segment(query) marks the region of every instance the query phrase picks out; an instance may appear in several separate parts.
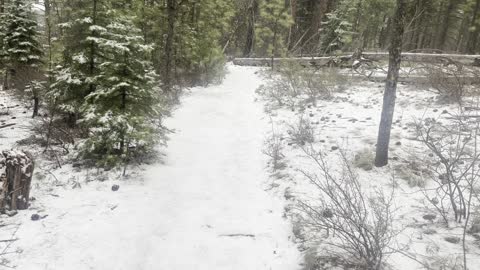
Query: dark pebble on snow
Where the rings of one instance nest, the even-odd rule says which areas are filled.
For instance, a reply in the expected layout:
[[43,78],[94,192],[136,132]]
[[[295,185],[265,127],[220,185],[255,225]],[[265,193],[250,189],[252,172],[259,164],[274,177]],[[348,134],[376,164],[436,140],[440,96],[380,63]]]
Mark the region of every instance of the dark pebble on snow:
[[111,190],[115,192],[116,191],[118,191],[120,187],[118,186],[120,185],[113,185],[111,189]]

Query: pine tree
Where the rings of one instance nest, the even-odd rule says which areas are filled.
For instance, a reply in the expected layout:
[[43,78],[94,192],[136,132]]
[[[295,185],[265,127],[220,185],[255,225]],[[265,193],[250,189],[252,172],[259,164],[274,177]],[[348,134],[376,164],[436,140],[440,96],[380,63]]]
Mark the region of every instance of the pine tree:
[[223,47],[226,45],[220,43],[224,35],[228,34],[231,27],[229,23],[234,14],[232,1],[228,0],[206,0],[201,2],[197,10],[198,18],[196,23],[191,29],[193,41],[191,49],[190,59],[184,59],[190,63],[192,72],[200,75],[199,80],[205,84],[215,81],[216,75],[221,75],[225,63]]
[[42,63],[41,59],[42,55],[42,50],[38,38],[39,34],[37,30],[38,25],[34,19],[31,6],[27,4],[25,0],[13,0],[6,5],[5,13],[3,13],[1,19],[3,23],[0,40],[2,41],[0,53],[0,59],[4,64],[6,72],[4,85],[9,88],[8,77],[12,77],[12,82],[18,90],[23,90],[29,82],[37,77]]
[[293,23],[288,5],[287,6],[284,0],[274,0],[270,1],[264,0],[259,4],[260,18],[257,24],[257,32],[256,30],[258,44],[256,50],[257,53],[268,55],[272,58],[271,65],[273,69],[273,58],[279,56],[284,56],[287,51],[287,34],[288,30]]
[[50,87],[48,94],[51,103],[59,105],[56,107],[62,112],[68,115],[70,126],[75,126],[77,121],[81,116],[80,108],[83,103],[86,96],[95,91],[98,68],[102,60],[98,47],[99,38],[100,32],[104,31],[107,24],[107,11],[110,6],[107,0],[76,0],[68,2],[65,12],[69,14],[69,21],[60,25],[64,32],[62,40],[63,48],[64,46],[62,63],[55,68],[54,73],[53,83]]
[[[174,38],[171,49],[168,45],[163,47],[163,62],[172,61],[169,67],[173,70],[180,72],[192,78],[197,82],[208,83],[214,79],[216,74],[220,72],[224,64],[223,46],[220,42],[225,34],[229,32],[230,27],[229,23],[234,14],[232,0],[205,0],[201,1],[176,1],[183,3],[175,5],[175,13],[177,17],[182,14],[189,14],[175,19],[175,30]],[[167,38],[172,35],[170,26],[162,30],[166,37],[166,45],[170,40]],[[169,22],[164,24],[168,26]]]
[[[324,29],[322,33],[322,45],[321,47],[322,53],[330,53],[335,51],[340,50],[348,46],[352,43],[353,39],[353,27],[352,22],[348,21],[347,10],[343,9],[336,9],[336,10],[326,15],[327,19],[324,23]],[[343,4],[344,2],[340,3]]]
[[136,28],[128,18],[111,13],[110,17],[117,17],[103,29],[99,30],[99,36],[97,40],[98,49],[103,59],[96,71],[96,89],[87,95],[81,111],[85,114],[83,121],[90,129],[90,134],[83,148],[85,156],[92,156],[104,165],[113,165],[122,162],[127,163],[130,157],[150,151],[158,141],[164,141],[164,130],[159,122],[164,114],[162,98],[163,94],[159,86],[158,77],[153,70],[151,62],[146,60],[152,49],[152,46],[145,45],[140,29]]

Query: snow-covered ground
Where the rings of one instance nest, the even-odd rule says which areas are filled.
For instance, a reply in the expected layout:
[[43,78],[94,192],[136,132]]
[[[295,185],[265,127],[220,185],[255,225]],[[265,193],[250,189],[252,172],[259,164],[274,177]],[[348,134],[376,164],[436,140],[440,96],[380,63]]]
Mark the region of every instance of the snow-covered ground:
[[[451,243],[449,238],[462,239],[462,224],[453,222],[446,228],[440,216],[429,201],[430,191],[436,188],[429,176],[421,177],[422,169],[426,168],[426,161],[433,160],[427,148],[416,139],[415,122],[430,117],[446,122],[452,114],[458,113],[458,105],[437,103],[437,95],[433,92],[414,85],[406,84],[399,84],[390,145],[390,159],[388,167],[382,168],[356,169],[365,194],[381,189],[387,193],[392,190],[392,178],[395,178],[395,210],[394,228],[401,232],[391,246],[399,251],[386,258],[386,262],[395,269],[404,270],[425,269],[425,265],[430,265],[431,269],[462,269],[462,242]],[[359,80],[352,80],[345,91],[333,93],[333,99],[317,101],[316,105],[306,102],[304,98],[294,98],[289,106],[279,107],[276,101],[267,102],[266,110],[271,116],[273,134],[281,139],[284,168],[272,173],[274,185],[279,193],[283,192],[288,200],[287,215],[293,217],[294,225],[299,201],[317,205],[320,200],[318,190],[305,176],[301,171],[323,175],[318,166],[301,148],[312,148],[322,152],[333,170],[339,170],[338,156],[341,148],[353,162],[355,156],[367,152],[374,156],[382,103],[384,84]],[[328,242],[331,236],[327,237],[325,230],[319,235],[297,223],[295,230],[302,250],[316,250],[320,246],[319,255],[327,256],[321,242]],[[466,238],[468,252],[469,269],[480,269],[480,248],[478,234],[468,234]],[[303,147],[295,142],[293,127],[299,124],[300,118],[313,129],[314,142]],[[414,185],[416,181],[426,181],[425,188]],[[432,221],[426,219],[424,215],[434,215]],[[327,267],[322,269],[344,269]]]
[[[36,199],[29,210],[21,211],[12,218],[2,217],[3,239],[19,239],[0,247],[7,253],[2,264],[23,270],[146,269],[190,270],[194,269],[293,270],[300,268],[301,256],[292,238],[290,222],[283,217],[284,198],[268,192],[269,180],[265,167],[267,162],[261,151],[265,132],[268,128],[268,118],[263,113],[262,104],[254,101],[254,91],[261,82],[254,68],[229,66],[229,73],[221,85],[194,89],[182,100],[182,105],[166,123],[169,128],[174,129],[163,163],[147,166],[123,180],[111,173],[108,180],[86,182],[85,178],[94,179],[99,172],[85,172],[66,166],[48,172],[39,170],[34,179],[32,194]],[[1,133],[8,137],[12,140],[22,139],[26,134]],[[30,216],[36,213],[45,218],[31,222]],[[120,184],[119,192],[110,191],[112,184]],[[14,146],[2,138],[3,149]]]
[[[168,148],[159,150],[165,155],[162,162],[129,169],[127,178],[120,176],[122,172],[75,168],[68,164],[60,168],[43,158],[40,149],[27,145],[15,145],[16,141],[30,137],[34,123],[27,108],[4,92],[0,92],[0,123],[17,123],[13,126],[0,130],[0,149],[19,147],[38,153],[32,196],[36,198],[30,208],[12,217],[1,216],[0,221],[0,239],[18,239],[12,242],[0,242],[0,265],[23,270],[52,269],[153,269],[190,270],[194,269],[315,270],[332,268],[302,268],[303,255],[314,253],[323,240],[306,231],[296,222],[294,209],[299,201],[318,202],[317,192],[298,170],[316,171],[299,146],[292,142],[289,130],[301,117],[313,127],[315,140],[312,146],[324,152],[334,168],[339,146],[352,156],[365,151],[374,152],[382,99],[383,84],[356,80],[347,85],[346,91],[334,93],[332,100],[319,101],[316,105],[303,103],[293,107],[271,109],[253,93],[263,81],[258,73],[262,69],[228,65],[229,73],[221,85],[192,89],[185,96],[180,107],[166,123],[167,127],[174,130]],[[422,263],[431,265],[435,269],[442,269],[441,263],[461,265],[462,244],[447,241],[447,237],[461,237],[462,231],[459,224],[452,223],[450,228],[445,227],[423,193],[424,189],[410,184],[420,181],[415,175],[425,159],[431,158],[423,145],[415,139],[415,119],[446,117],[458,110],[456,106],[437,103],[435,93],[400,83],[392,135],[390,168],[357,169],[364,190],[391,189],[392,172],[396,172],[395,227],[402,230],[394,244],[401,252],[388,257],[387,262],[395,269],[404,270],[423,269]],[[273,130],[282,139],[285,168],[272,175],[267,167],[268,159],[262,152],[265,147],[264,141]],[[479,234],[467,236],[469,270],[475,270],[480,260]],[[38,221],[30,221],[32,213],[44,217]],[[115,183],[121,187],[116,193],[110,189]],[[428,214],[437,216],[431,221],[424,218]]]

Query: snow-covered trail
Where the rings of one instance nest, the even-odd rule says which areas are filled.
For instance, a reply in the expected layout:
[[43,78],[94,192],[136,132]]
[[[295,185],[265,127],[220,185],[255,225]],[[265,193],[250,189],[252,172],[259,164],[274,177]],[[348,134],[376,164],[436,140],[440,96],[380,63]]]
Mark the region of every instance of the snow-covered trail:
[[19,245],[24,251],[17,269],[23,270],[60,269],[64,270],[107,269],[204,270],[292,270],[299,269],[300,256],[295,246],[289,239],[291,229],[288,221],[283,218],[283,201],[264,190],[267,186],[268,176],[265,170],[265,158],[261,152],[265,131],[268,125],[262,111],[262,104],[254,102],[254,91],[261,81],[254,73],[256,68],[229,66],[229,73],[222,84],[204,89],[194,89],[182,102],[182,106],[166,124],[177,131],[171,137],[164,164],[153,166],[145,172],[145,181],[140,184],[136,181],[122,184],[119,192],[110,192],[107,185],[87,186],[79,190],[66,191],[59,197],[46,198],[42,205],[50,216],[39,222],[29,222],[21,227]]

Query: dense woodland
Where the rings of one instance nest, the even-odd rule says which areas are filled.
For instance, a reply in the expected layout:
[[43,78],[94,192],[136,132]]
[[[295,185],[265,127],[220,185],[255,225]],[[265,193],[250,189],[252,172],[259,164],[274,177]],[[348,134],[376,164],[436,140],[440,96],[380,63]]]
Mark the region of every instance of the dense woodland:
[[[34,269],[224,269],[296,269],[315,270],[346,269],[384,270],[389,269],[474,270],[480,261],[480,91],[480,0],[0,0],[0,147],[0,190],[0,267],[14,268],[15,256]],[[267,192],[283,197],[278,205]]]
[[[0,53],[3,87],[15,91],[22,97],[33,100],[33,117],[37,116],[41,107],[48,116],[44,127],[47,149],[56,127],[74,130],[66,133],[64,141],[75,141],[77,137],[88,138],[82,145],[84,155],[110,163],[125,162],[133,152],[144,152],[154,144],[164,141],[167,133],[161,120],[168,112],[183,86],[212,83],[221,78],[223,67],[228,57],[258,57],[315,56],[357,51],[387,50],[393,38],[393,16],[396,0],[204,0],[200,1],[188,0],[48,0],[42,1],[20,0],[0,0]],[[405,1],[403,20],[403,50],[419,52],[452,52],[473,54],[479,51],[478,39],[480,32],[480,0],[429,0],[425,1]]]

